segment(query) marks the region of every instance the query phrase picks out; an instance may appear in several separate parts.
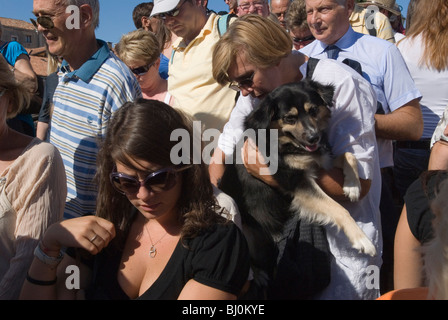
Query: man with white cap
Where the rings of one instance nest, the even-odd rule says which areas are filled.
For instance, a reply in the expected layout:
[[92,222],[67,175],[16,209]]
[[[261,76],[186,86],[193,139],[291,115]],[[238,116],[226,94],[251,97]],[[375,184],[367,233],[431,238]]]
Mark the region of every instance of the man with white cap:
[[219,16],[207,10],[207,0],[155,0],[151,15],[162,19],[168,29],[177,35],[178,39],[173,44],[173,52],[169,65],[168,91],[175,97],[176,103],[175,107],[185,112],[201,122],[204,128],[221,130],[227,121],[234,106],[236,95],[234,91],[226,86],[221,86],[212,77],[212,49],[220,37],[220,30],[217,23],[222,21]]

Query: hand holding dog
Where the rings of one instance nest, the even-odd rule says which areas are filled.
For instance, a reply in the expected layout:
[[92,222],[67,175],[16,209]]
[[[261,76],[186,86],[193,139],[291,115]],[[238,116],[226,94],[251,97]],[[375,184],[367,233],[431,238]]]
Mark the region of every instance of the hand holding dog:
[[250,174],[256,178],[262,181],[275,189],[279,187],[278,182],[274,178],[273,174],[261,174],[269,171],[266,161],[263,156],[258,150],[258,148],[252,139],[248,138],[245,142],[241,150],[241,156],[245,167]]

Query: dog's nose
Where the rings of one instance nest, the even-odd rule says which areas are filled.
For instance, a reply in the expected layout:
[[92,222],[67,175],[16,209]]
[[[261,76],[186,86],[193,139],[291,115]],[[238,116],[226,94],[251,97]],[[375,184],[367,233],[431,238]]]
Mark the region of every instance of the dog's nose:
[[306,137],[307,142],[311,144],[317,144],[319,141],[320,137],[318,133],[316,132],[309,132]]

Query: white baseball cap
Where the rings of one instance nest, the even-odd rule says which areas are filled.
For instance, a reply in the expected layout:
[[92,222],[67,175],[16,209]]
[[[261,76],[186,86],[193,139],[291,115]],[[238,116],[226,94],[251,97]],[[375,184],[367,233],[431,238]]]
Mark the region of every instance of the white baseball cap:
[[151,13],[151,17],[158,14],[170,11],[176,8],[177,5],[179,4],[180,0],[154,0],[154,5],[153,9]]

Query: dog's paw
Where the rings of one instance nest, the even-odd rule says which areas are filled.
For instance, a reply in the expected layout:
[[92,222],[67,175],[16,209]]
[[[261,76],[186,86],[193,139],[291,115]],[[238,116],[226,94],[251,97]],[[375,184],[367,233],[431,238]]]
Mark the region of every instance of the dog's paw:
[[361,253],[364,253],[369,255],[373,257],[374,256],[377,254],[375,246],[374,246],[370,240],[365,237],[358,239],[354,245],[352,246],[356,249]]
[[344,185],[343,190],[345,196],[348,197],[351,202],[355,202],[359,200],[360,196],[360,190],[361,190],[359,186],[354,186]]

